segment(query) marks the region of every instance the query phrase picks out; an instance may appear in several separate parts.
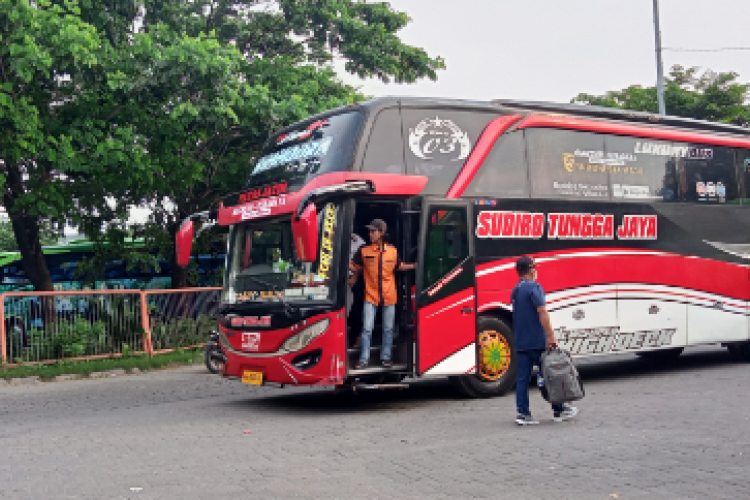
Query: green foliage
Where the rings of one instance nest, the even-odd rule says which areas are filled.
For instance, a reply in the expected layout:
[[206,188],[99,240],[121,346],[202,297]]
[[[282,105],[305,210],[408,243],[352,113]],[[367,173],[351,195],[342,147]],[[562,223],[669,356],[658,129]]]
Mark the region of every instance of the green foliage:
[[190,318],[176,318],[160,321],[158,320],[152,321],[151,329],[152,341],[154,349],[177,348],[187,347],[205,343],[208,337],[209,332],[215,327],[216,321],[216,316],[203,315],[196,319]]
[[[18,245],[10,222],[4,221],[0,221],[0,252],[18,252]],[[41,227],[40,242],[43,245],[52,245],[56,244],[60,236],[56,231],[48,227]]]
[[105,325],[103,321],[90,322],[82,318],[76,318],[72,323],[62,322],[57,325],[57,329],[52,335],[41,330],[36,329],[29,332],[30,347],[25,354],[24,359],[29,360],[56,359],[68,357],[74,357],[99,353],[105,351],[108,340],[105,334]]
[[[401,42],[397,34],[409,21],[407,14],[393,11],[387,3],[367,3],[355,0],[280,0],[276,2],[249,0],[43,0],[0,0],[0,127],[0,179],[5,187],[3,203],[15,222],[25,270],[37,290],[52,286],[44,263],[36,259],[40,226],[75,225],[94,241],[122,241],[125,237],[142,237],[164,257],[174,258],[174,237],[180,222],[191,213],[215,206],[219,199],[244,183],[249,166],[267,136],[276,129],[320,111],[364,99],[355,89],[340,82],[329,65],[336,58],[344,58],[346,70],[356,75],[403,82],[435,77],[444,60]],[[148,204],[154,211],[145,227],[126,229],[129,205]],[[105,254],[97,255],[84,270],[88,277],[101,275]],[[114,245],[129,262],[143,263],[145,258],[132,255],[124,245]],[[174,267],[173,287],[187,284],[187,273]],[[224,234],[206,232],[219,245]]]
[[[738,74],[733,72],[723,73],[716,73],[709,70],[699,73],[700,69],[695,67],[686,69],[676,64],[665,79],[665,104],[667,113],[671,115],[710,121],[727,123],[744,126],[750,125],[750,107],[747,103],[750,84],[741,84],[736,81]],[[581,93],[570,102],[658,113],[657,87],[643,87],[639,85],[633,85],[621,90],[608,92],[600,96]]]

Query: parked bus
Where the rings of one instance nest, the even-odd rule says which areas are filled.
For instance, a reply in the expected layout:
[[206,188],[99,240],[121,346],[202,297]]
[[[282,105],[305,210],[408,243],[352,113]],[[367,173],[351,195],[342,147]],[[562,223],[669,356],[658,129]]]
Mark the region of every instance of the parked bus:
[[[94,244],[87,240],[76,240],[63,245],[52,245],[41,248],[56,290],[78,290],[90,285],[84,284],[76,273],[76,269],[84,260],[93,258],[95,253]],[[106,263],[104,280],[96,280],[92,287],[96,289],[118,288],[125,289],[150,289],[169,288],[171,281],[171,272],[169,263],[160,258],[158,269],[154,266],[144,268],[139,265],[130,270],[125,260],[113,259]],[[20,252],[0,252],[0,291],[31,291],[33,287],[22,266]],[[212,255],[201,255],[192,258],[196,265],[198,281],[197,286],[218,286],[221,280],[225,258],[223,252]],[[131,245],[135,248],[144,248],[143,240],[136,240]]]
[[[509,101],[479,102],[406,98],[382,98],[325,112],[271,135],[241,192],[225,199],[215,212],[196,214],[185,221],[177,237],[181,264],[189,257],[194,222],[215,219],[230,229],[219,329],[226,358],[223,374],[250,384],[373,386],[396,383],[405,377],[446,376],[466,395],[477,397],[501,394],[514,386],[516,372],[510,291],[516,283],[515,260],[522,255],[534,256],[559,344],[577,357],[629,352],[663,359],[677,355],[687,346],[722,343],[737,357],[750,359],[750,193],[750,131],[741,127],[597,107]],[[392,242],[406,262],[418,262],[417,270],[399,275],[394,366],[355,369],[359,351],[352,346],[355,336],[347,278],[351,240],[367,236],[366,223],[375,218],[386,220]],[[376,320],[371,359],[378,359],[380,325]]]

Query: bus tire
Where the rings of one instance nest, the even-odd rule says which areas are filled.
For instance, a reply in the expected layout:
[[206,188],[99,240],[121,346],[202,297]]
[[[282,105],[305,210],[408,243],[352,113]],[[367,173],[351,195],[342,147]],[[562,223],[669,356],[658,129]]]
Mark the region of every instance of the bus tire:
[[745,362],[750,361],[750,342],[736,342],[727,344],[727,348],[731,358],[736,361]]
[[636,352],[635,354],[640,357],[646,360],[654,361],[658,361],[665,362],[675,360],[683,351],[685,347],[674,347],[676,348],[671,348],[648,351]]
[[484,398],[500,396],[512,389],[515,384],[517,372],[517,365],[512,330],[505,321],[492,316],[480,316],[477,321],[479,334],[477,339],[479,360],[476,374],[448,377],[454,387],[465,396],[473,398]]

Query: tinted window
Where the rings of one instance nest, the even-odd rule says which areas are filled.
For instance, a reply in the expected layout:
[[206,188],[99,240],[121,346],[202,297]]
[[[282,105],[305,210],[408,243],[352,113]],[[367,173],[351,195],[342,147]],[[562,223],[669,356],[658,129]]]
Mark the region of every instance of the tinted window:
[[655,201],[674,201],[675,191],[675,158],[669,155],[648,154],[643,152],[649,150],[666,152],[671,151],[672,142],[647,140],[649,146],[644,146],[647,142],[641,138],[614,136],[605,136],[605,149],[608,155],[617,161],[618,165],[613,166],[610,176],[612,199],[619,201],[642,201],[646,200]]
[[401,109],[404,123],[406,165],[408,174],[428,176],[429,181],[422,193],[445,195],[460,171],[486,125],[498,115],[488,113],[465,111],[455,111],[443,109]]
[[496,143],[467,189],[466,195],[470,196],[501,197],[528,197],[528,173],[524,135],[523,130],[501,136]]
[[562,130],[535,129],[526,131],[528,158],[532,192],[535,197],[577,199],[606,200],[610,199],[609,184],[609,173],[614,167],[604,151],[604,136],[590,133]]
[[466,259],[469,253],[468,242],[468,234],[466,220],[466,210],[462,207],[453,207],[447,208],[433,207],[430,209],[424,270],[424,289],[428,288]]
[[361,114],[357,112],[350,112],[307,123],[297,129],[273,136],[267,143],[254,166],[246,187],[262,186],[280,182],[288,182],[290,190],[297,189],[314,177],[323,173],[345,170],[350,163],[361,121]]
[[750,150],[741,149],[736,151],[737,158],[736,162],[738,171],[740,176],[740,181],[741,197],[737,202],[743,206],[750,205]]
[[687,156],[677,158],[677,199],[681,201],[707,203],[720,203],[735,202],[739,194],[739,188],[734,158],[734,151],[728,148],[693,144],[678,144],[687,150]]
[[398,108],[384,110],[378,113],[368,142],[362,170],[374,172],[397,174],[405,174],[404,151],[401,117]]

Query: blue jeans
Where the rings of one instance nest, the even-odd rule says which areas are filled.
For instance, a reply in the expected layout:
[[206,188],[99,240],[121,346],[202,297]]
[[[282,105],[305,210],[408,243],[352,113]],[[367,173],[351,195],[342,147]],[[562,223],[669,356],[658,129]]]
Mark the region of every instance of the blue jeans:
[[[528,388],[534,364],[541,368],[541,355],[545,350],[530,350],[517,352],[518,369],[516,387],[517,410],[519,414],[527,415],[530,414]],[[553,411],[558,412],[563,411],[563,404],[552,405]]]
[[[374,327],[375,317],[378,306],[369,302],[365,302],[363,309],[363,329],[361,337],[361,350],[359,362],[367,365],[369,358],[372,333]],[[382,324],[383,332],[381,355],[381,361],[390,361],[393,341],[393,330],[395,318],[395,305],[383,306]]]

